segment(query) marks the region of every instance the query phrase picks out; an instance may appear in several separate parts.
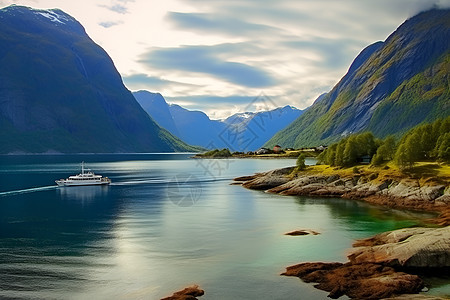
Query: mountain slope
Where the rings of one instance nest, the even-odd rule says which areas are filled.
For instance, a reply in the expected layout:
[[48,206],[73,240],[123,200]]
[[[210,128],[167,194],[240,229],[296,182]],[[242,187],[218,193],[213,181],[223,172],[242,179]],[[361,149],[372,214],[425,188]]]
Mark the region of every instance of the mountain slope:
[[209,149],[226,147],[222,140],[218,138],[221,132],[225,129],[225,125],[219,121],[210,119],[206,114],[200,111],[190,111],[178,105],[173,104],[169,106],[169,111],[170,111],[179,133],[180,138],[193,144],[202,146]]
[[156,94],[145,91],[133,92],[136,99],[152,118],[156,120],[159,124],[183,140],[191,144],[205,147],[209,149],[220,148],[228,148],[233,151],[253,151],[259,148],[274,134],[285,127],[297,118],[303,111],[287,106],[269,111],[237,113],[222,121],[218,120],[212,120],[204,113],[200,111],[191,111],[174,104],[168,105],[160,94]]
[[272,137],[265,145],[270,146],[277,143],[285,147],[292,146],[296,147],[311,146],[335,141],[345,134],[370,130],[377,136],[383,137],[389,134],[400,134],[423,121],[431,121],[450,114],[450,104],[448,76],[450,67],[449,63],[450,37],[450,10],[433,10],[421,13],[405,22],[383,42],[376,43],[363,50],[354,61],[348,72],[332,90],[321,101],[317,101],[301,116],[289,126]]
[[87,152],[124,152],[185,151],[193,149],[160,127],[147,115],[124,85],[111,59],[106,52],[89,38],[81,24],[61,10],[37,10],[20,6],[11,6],[0,10],[0,79],[0,153],[21,153],[62,152],[66,153]]
[[143,91],[132,92],[135,98],[145,111],[149,111],[153,112],[150,115],[154,121],[156,121],[159,125],[167,130],[176,136],[180,137],[178,130],[175,124],[168,106],[163,96],[159,93],[152,93],[147,91],[141,90]]

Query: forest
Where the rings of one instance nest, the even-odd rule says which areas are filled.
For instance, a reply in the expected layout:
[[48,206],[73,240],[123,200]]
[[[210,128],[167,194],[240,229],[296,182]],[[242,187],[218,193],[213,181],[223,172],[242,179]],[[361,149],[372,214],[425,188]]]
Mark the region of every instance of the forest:
[[378,139],[370,132],[366,132],[350,135],[331,145],[323,152],[318,157],[318,163],[341,167],[348,167],[356,165],[369,159],[371,165],[380,166],[392,161],[401,169],[408,169],[414,166],[415,163],[421,161],[436,161],[450,163],[450,116],[444,119],[439,119],[432,123],[418,125],[407,132],[397,141],[394,136],[389,136],[384,139]]

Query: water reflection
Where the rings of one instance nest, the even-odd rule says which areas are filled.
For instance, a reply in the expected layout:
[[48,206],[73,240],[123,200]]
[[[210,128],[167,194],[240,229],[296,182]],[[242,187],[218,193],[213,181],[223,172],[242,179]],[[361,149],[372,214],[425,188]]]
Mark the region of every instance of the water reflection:
[[82,204],[87,204],[97,199],[101,199],[107,197],[110,191],[110,186],[80,186],[78,187],[59,187],[57,190],[62,200],[71,201],[78,201]]
[[295,201],[301,206],[319,205],[325,206],[329,212],[332,218],[339,221],[341,225],[352,231],[360,231],[366,236],[372,232],[374,233],[412,226],[422,223],[424,219],[428,219],[434,217],[435,213],[420,212],[408,210],[401,210],[375,205],[361,201],[350,200],[339,198],[330,198],[308,197],[298,196]]

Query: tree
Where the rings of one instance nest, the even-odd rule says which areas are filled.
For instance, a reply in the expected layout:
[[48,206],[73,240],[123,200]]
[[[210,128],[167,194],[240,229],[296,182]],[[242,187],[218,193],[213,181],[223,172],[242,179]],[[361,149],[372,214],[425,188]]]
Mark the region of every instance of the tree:
[[376,152],[378,147],[377,143],[375,138],[371,132],[364,132],[362,133],[354,136],[356,141],[357,155],[360,156],[368,155],[372,157]]
[[303,170],[306,169],[305,159],[305,155],[304,154],[300,154],[297,159],[296,164],[299,170]]
[[334,161],[334,165],[337,166],[343,166],[344,164],[344,152],[347,140],[348,139],[342,139],[338,144],[336,148],[336,153]]
[[396,144],[394,136],[390,135],[392,136],[389,136],[385,139],[377,150],[376,154],[372,157],[371,163],[376,166],[380,165],[387,161],[391,161],[394,157],[396,149]]
[[358,143],[358,139],[357,136],[352,136],[350,137],[349,137],[345,145],[345,147],[343,153],[343,166],[349,166],[353,165],[357,163],[358,155],[361,152],[363,152],[361,148],[361,144]]
[[421,148],[420,147],[420,136],[419,132],[414,132],[408,136],[399,146],[396,152],[394,160],[397,165],[402,169],[407,169],[413,167],[415,162],[419,161]]
[[442,161],[449,162],[450,162],[450,132],[448,132],[443,135],[440,136],[436,145],[436,147],[437,151],[435,151],[437,154],[437,158]]

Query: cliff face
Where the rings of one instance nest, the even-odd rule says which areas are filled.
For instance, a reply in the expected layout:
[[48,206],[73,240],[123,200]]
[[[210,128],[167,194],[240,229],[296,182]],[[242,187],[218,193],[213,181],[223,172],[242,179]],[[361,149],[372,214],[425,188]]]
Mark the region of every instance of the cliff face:
[[383,42],[379,42],[369,46],[361,52],[350,67],[348,72],[340,81],[321,101],[317,101],[301,116],[285,129],[276,134],[266,145],[270,146],[278,143],[286,147],[316,146],[321,143],[328,143],[338,140],[341,136],[370,129],[375,135],[383,137],[389,134],[399,134],[424,121],[430,121],[450,115],[450,95],[448,83],[448,77],[450,66],[450,10],[431,10],[420,14],[406,21]]
[[105,51],[91,40],[80,23],[72,17],[60,10],[37,10],[20,6],[11,6],[0,10],[0,112],[0,153],[23,152],[120,152],[185,151],[191,148],[161,128],[147,115],[124,85],[111,59]]

